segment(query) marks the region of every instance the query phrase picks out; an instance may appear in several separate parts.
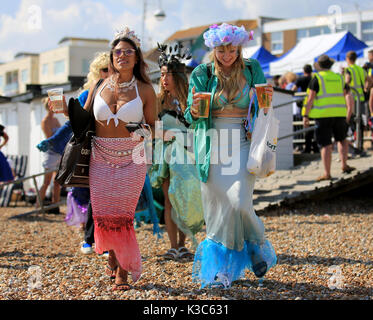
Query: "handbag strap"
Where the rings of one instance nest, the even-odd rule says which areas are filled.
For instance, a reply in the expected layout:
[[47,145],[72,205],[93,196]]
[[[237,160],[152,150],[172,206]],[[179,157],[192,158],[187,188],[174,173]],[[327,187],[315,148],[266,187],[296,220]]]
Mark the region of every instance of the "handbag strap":
[[87,128],[85,131],[85,135],[93,135],[95,130],[95,121],[94,114],[93,110],[94,102],[98,89],[100,86],[104,81],[104,79],[99,79],[94,88],[93,91],[91,99],[89,108],[88,110],[91,116],[91,120],[87,127]]
[[103,83],[104,79],[99,79],[94,88],[93,91],[91,98],[90,105],[88,109],[88,110],[92,115],[93,113],[93,106],[96,94],[97,94],[97,91],[100,85]]

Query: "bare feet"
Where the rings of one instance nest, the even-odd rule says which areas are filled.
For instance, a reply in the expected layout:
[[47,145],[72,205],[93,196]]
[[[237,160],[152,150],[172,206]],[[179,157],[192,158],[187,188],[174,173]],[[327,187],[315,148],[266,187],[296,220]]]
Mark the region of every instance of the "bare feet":
[[112,250],[109,251],[108,263],[105,270],[106,274],[112,279],[115,279],[118,267],[118,264],[114,251]]

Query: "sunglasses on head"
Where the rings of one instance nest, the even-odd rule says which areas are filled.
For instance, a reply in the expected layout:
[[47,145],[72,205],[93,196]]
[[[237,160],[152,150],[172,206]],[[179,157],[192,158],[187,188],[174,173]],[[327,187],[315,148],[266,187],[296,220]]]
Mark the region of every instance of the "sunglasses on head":
[[121,54],[124,54],[126,56],[133,56],[137,50],[129,48],[131,49],[117,49],[113,51],[114,55],[117,57],[121,56]]
[[108,68],[104,68],[100,69],[101,71],[107,73],[109,71]]

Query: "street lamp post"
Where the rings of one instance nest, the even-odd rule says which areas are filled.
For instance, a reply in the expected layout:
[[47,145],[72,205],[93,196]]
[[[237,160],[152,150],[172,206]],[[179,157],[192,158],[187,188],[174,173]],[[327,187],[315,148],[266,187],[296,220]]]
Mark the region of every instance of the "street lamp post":
[[[145,25],[147,10],[148,0],[143,0],[143,8],[142,27],[142,40],[141,38],[144,48],[145,46]],[[158,2],[159,8],[155,11],[154,16],[158,21],[161,21],[165,19],[166,18],[166,14],[165,13],[161,7],[161,0],[159,0],[159,4]]]

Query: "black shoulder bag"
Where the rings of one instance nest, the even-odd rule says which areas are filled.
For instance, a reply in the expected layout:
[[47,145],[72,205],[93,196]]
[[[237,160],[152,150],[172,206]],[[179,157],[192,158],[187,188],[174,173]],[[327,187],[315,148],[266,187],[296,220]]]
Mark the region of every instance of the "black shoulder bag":
[[[81,130],[77,136],[76,130],[65,148],[61,158],[55,181],[64,187],[89,187],[89,166],[91,151],[91,139],[95,132],[95,126],[93,112],[93,105],[95,96],[98,88],[104,80],[100,79],[94,89],[89,110],[90,118],[86,127]],[[71,108],[78,108],[82,109],[78,100],[76,99],[70,99],[69,104],[69,115]],[[80,119],[74,119],[75,121]]]

